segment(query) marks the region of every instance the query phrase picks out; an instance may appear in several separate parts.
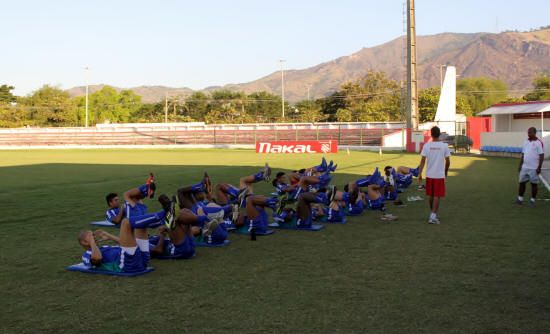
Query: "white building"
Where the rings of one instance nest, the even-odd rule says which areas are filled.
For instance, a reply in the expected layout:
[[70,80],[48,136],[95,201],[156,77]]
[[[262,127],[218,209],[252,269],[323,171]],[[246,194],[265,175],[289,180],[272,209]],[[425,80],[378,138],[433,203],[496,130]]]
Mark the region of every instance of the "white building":
[[476,116],[491,116],[492,120],[492,132],[481,133],[481,141],[482,151],[505,152],[516,152],[521,148],[524,141],[527,137],[527,131],[529,127],[535,127],[537,130],[537,136],[543,141],[546,157],[550,156],[550,101],[537,101],[533,102],[529,102],[498,104],[492,106]]

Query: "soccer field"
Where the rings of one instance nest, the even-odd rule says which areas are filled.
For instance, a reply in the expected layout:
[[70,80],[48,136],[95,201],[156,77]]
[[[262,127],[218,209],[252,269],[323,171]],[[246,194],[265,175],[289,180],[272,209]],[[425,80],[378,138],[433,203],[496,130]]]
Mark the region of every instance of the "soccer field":
[[[231,246],[222,248],[197,248],[197,257],[191,260],[169,261],[153,260],[154,272],[137,278],[96,276],[64,271],[65,266],[79,262],[82,251],[76,240],[77,232],[89,228],[88,222],[102,219],[105,209],[105,194],[112,191],[120,193],[143,182],[150,171],[156,172],[157,194],[174,192],[177,187],[198,181],[206,169],[215,182],[237,183],[240,176],[254,173],[266,161],[277,171],[311,166],[319,162],[321,155],[261,155],[245,150],[152,150],[64,150],[0,151],[0,165],[2,178],[0,229],[1,233],[0,274],[1,299],[0,332],[13,333],[59,332],[144,333],[206,333],[213,332],[260,333],[397,333],[550,332],[550,202],[540,200],[535,208],[514,206],[518,161],[514,159],[453,156],[448,186],[448,197],[443,201],[440,215],[441,225],[427,225],[427,202],[409,202],[405,208],[388,207],[390,212],[401,217],[397,222],[383,223],[376,212],[368,212],[359,217],[348,218],[347,225],[330,225],[320,232],[284,231],[251,242],[246,236],[230,234]],[[366,152],[343,153],[327,156],[339,163],[333,183],[339,185],[371,172],[377,166],[418,166],[419,156],[396,153],[380,155]],[[273,190],[269,183],[255,185],[255,192],[267,194]],[[417,189],[409,189],[401,196],[417,195]],[[157,202],[149,202],[150,209],[160,208]],[[550,198],[544,189],[539,197]]]

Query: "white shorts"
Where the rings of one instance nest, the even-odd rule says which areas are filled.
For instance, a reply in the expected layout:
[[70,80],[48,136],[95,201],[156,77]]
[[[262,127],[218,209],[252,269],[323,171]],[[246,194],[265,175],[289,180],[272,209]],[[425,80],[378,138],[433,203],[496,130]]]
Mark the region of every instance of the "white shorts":
[[535,169],[521,169],[520,173],[519,174],[519,183],[522,183],[529,182],[533,184],[538,184],[539,182],[539,177]]

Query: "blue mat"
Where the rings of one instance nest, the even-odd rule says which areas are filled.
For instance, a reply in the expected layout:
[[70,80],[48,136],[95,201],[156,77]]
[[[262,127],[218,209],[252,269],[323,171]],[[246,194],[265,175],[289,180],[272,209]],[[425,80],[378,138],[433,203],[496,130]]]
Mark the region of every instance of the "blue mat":
[[334,222],[328,221],[327,217],[325,215],[322,219],[318,220],[320,222],[330,224],[346,224],[347,222],[346,218],[345,218],[340,222]]
[[152,256],[153,259],[164,260],[183,260],[195,258],[196,254],[194,254],[190,257],[183,257],[180,255],[156,255]]
[[154,267],[147,267],[147,269],[143,271],[139,272],[125,273],[127,272],[117,272],[109,271],[94,269],[90,269],[83,264],[84,263],[79,263],[65,268],[67,269],[65,270],[79,272],[90,274],[97,274],[114,276],[133,277],[138,276],[154,271]]
[[291,230],[295,230],[314,231],[318,231],[324,228],[324,225],[318,224],[312,224],[312,226],[308,228],[300,228],[295,225],[295,223],[274,223],[267,225],[272,228]]
[[108,221],[104,220],[105,221],[101,221],[91,222],[90,225],[105,227],[114,227],[118,228],[121,226],[118,224],[114,224]]
[[[248,227],[242,227],[235,230],[233,231],[238,234],[249,235],[250,233],[247,228]],[[256,231],[256,235],[259,236],[265,236],[273,234],[276,231],[272,230],[269,230],[269,229],[267,230],[262,232]]]
[[195,246],[198,247],[211,247],[216,248],[228,246],[231,242],[231,241],[226,239],[223,244],[210,244],[206,242],[202,241],[199,241],[195,240]]

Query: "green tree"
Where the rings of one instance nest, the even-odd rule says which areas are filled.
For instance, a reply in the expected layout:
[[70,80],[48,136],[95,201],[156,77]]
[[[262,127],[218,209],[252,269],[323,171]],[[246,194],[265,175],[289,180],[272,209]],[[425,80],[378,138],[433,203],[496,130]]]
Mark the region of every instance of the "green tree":
[[27,110],[26,115],[26,120],[31,124],[43,126],[74,126],[76,120],[74,111],[75,109],[74,101],[70,97],[68,93],[56,87],[45,85],[27,97],[19,100],[18,106]]
[[339,122],[349,122],[353,121],[352,111],[351,113],[351,111],[347,109],[341,108],[336,112],[336,121]]
[[321,105],[315,101],[308,100],[304,100],[296,103],[291,109],[293,111],[292,115],[292,119],[297,122],[302,122],[311,123],[324,121],[328,117],[321,112]]
[[338,111],[343,109],[351,112],[351,121],[396,121],[402,119],[401,110],[401,89],[399,84],[394,80],[389,79],[384,72],[369,71],[367,75],[362,79],[354,82],[347,82],[342,85],[340,90],[328,98],[333,101],[326,101],[323,105],[322,112],[328,115],[328,120],[335,120],[350,119],[349,114],[341,111],[338,117]]
[[[281,120],[282,116],[282,97],[263,91],[251,93],[247,96],[246,109],[249,115],[255,118],[255,122],[262,123],[275,122]],[[290,109],[289,103],[285,101],[285,111]]]
[[506,84],[499,80],[490,79],[485,77],[477,77],[473,78],[468,78],[457,80],[457,96],[465,99],[470,107],[470,110],[466,111],[470,114],[463,112],[466,116],[472,116],[486,109],[490,106],[507,98],[508,92]]
[[429,122],[434,120],[437,109],[438,104],[441,90],[440,87],[432,87],[421,90],[419,94],[418,104],[420,123]]
[[525,95],[524,99],[527,101],[531,101],[550,100],[550,74],[542,74],[535,77],[533,81],[534,90],[531,92]]
[[11,91],[14,89],[14,86],[9,86],[5,84],[4,84],[0,86],[0,104],[6,104],[16,102],[16,96],[13,95]]
[[[120,123],[127,122],[131,119],[133,114],[138,112],[142,106],[141,97],[130,90],[124,90],[117,92],[113,87],[105,86],[100,90],[89,95],[88,111],[89,117],[89,124],[95,124],[107,122],[114,123]],[[79,97],[74,99],[77,106],[76,117],[77,122],[80,126],[85,124],[85,97]]]
[[208,108],[209,96],[202,92],[193,92],[189,97],[185,99],[185,102],[183,108],[183,114],[195,120],[200,121],[204,121],[205,116],[208,112]]
[[327,121],[332,122],[337,121],[337,114],[339,110],[346,108],[346,102],[343,96],[341,96],[339,91],[331,94],[330,96],[316,100],[321,106],[321,112],[327,117]]

